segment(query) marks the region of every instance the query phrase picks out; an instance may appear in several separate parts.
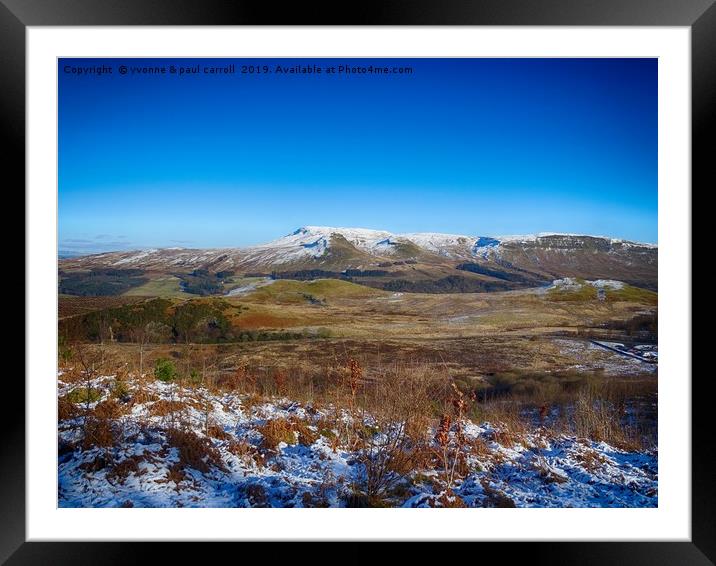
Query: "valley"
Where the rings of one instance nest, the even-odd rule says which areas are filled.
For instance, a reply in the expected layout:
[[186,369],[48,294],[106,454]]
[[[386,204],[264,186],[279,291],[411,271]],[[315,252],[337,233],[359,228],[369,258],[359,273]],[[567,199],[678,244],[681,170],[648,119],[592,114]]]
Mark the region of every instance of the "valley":
[[113,253],[60,260],[59,311],[60,505],[155,506],[197,505],[270,506],[655,506],[657,469],[658,308],[655,247],[587,237],[539,237],[516,240],[429,235],[397,236],[345,229],[339,234],[303,228],[274,244],[248,250],[165,250]]

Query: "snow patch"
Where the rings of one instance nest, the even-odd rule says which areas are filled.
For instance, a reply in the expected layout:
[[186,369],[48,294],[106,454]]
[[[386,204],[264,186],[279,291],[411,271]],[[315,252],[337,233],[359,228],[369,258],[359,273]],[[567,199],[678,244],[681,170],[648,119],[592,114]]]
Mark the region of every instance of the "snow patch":
[[[82,417],[69,417],[59,422],[58,486],[59,507],[299,507],[314,506],[345,507],[353,494],[353,486],[366,478],[358,453],[334,441],[338,432],[353,420],[349,413],[329,406],[319,409],[278,397],[246,405],[243,395],[152,381],[143,385],[143,396],[127,406],[117,421],[117,440],[111,447],[82,449]],[[424,507],[460,502],[470,507],[491,507],[507,503],[517,507],[657,507],[658,457],[656,451],[627,452],[606,444],[562,434],[547,434],[543,430],[509,435],[510,442],[502,445],[503,425],[485,422],[480,424],[465,420],[462,429],[466,442],[480,447],[479,456],[468,450],[466,475],[455,482],[451,494],[436,494],[432,486],[440,471],[428,468],[413,471],[403,478],[403,494],[392,501],[395,506]],[[295,443],[280,442],[274,450],[263,449],[263,428],[270,419],[299,419],[313,435]],[[189,462],[172,436],[177,429],[209,447],[203,459]],[[89,381],[100,397],[89,408],[110,398],[115,376],[101,376]],[[386,444],[394,431],[389,427],[372,431],[375,450]],[[60,398],[84,382],[63,382],[64,372],[57,381]],[[176,417],[157,410],[159,403],[180,402]],[[374,427],[375,422],[368,414],[364,418],[365,427]],[[137,384],[128,382],[134,396]],[[180,430],[173,419],[180,418]],[[325,423],[335,423],[332,431]]]

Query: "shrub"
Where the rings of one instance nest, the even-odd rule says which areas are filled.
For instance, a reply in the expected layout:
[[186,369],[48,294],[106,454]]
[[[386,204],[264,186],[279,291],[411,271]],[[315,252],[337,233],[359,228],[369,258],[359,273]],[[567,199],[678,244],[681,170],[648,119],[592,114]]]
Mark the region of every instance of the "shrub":
[[189,375],[189,382],[194,385],[198,385],[201,384],[202,380],[202,376],[201,375],[196,369],[192,369]]
[[607,442],[619,448],[630,449],[639,449],[642,442],[636,430],[624,424],[623,419],[625,407],[601,397],[591,386],[580,392],[574,403],[573,426],[574,432],[579,436],[594,440]]
[[94,417],[87,420],[85,427],[85,435],[83,441],[83,448],[87,450],[96,447],[108,448],[114,445],[115,439],[115,432],[111,419],[99,418]]
[[115,419],[122,415],[123,411],[122,406],[113,399],[108,399],[99,403],[98,403],[93,412],[95,417],[101,419]]
[[72,358],[73,354],[72,350],[68,344],[66,339],[64,336],[60,335],[58,339],[58,354],[60,361],[65,363],[69,362]]
[[325,339],[326,338],[330,338],[332,334],[330,329],[323,327],[321,327],[316,330],[316,337],[319,338]]
[[116,380],[111,392],[111,396],[116,399],[123,400],[128,399],[130,395],[130,391],[128,386],[126,382],[122,380]]
[[264,487],[259,484],[249,484],[243,489],[246,499],[251,507],[270,507],[268,496]]
[[214,424],[210,424],[207,428],[207,432],[208,436],[220,440],[229,440],[233,437],[227,433],[226,433],[224,429],[218,425]]
[[67,396],[63,396],[58,399],[58,421],[63,421],[72,419],[76,417],[80,414],[79,410],[74,403],[67,399]]
[[308,426],[306,422],[295,418],[292,422],[293,429],[298,433],[298,443],[304,446],[309,446],[316,442],[321,435]]
[[173,363],[169,360],[162,358],[156,360],[155,364],[154,373],[155,377],[161,381],[166,382],[170,382],[177,378],[177,372],[175,367]]
[[208,472],[212,466],[225,471],[225,468],[219,452],[208,438],[202,437],[191,431],[178,429],[169,429],[167,432],[167,439],[170,446],[178,449],[179,453],[179,465],[182,470],[187,467],[190,467],[204,473]]
[[115,484],[124,484],[129,475],[142,475],[139,465],[144,459],[144,457],[139,455],[132,455],[118,462],[114,462],[111,468],[107,473],[107,478],[110,483]]
[[78,387],[71,390],[66,396],[67,400],[73,403],[92,403],[96,401],[101,397],[101,393],[97,388],[87,387]]
[[258,427],[258,431],[263,435],[262,446],[267,449],[275,450],[281,442],[291,445],[295,445],[297,441],[292,423],[285,419],[281,418],[269,420],[263,425]]
[[234,438],[229,438],[226,445],[226,448],[228,452],[241,459],[245,465],[261,467],[265,466],[265,461],[264,457],[255,446],[244,440],[238,440]]

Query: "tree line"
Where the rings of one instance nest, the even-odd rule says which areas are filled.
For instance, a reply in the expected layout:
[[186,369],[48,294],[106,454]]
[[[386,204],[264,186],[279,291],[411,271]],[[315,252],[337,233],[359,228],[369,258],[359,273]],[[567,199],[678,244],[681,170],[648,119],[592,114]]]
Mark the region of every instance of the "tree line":
[[107,343],[112,342],[125,342],[138,344],[141,350],[145,344],[154,343],[216,343],[327,338],[331,333],[326,329],[296,331],[251,329],[242,328],[230,320],[230,314],[238,314],[247,307],[232,304],[221,298],[194,299],[179,303],[161,298],[155,298],[145,302],[104,309],[61,319],[59,323],[59,337],[61,346],[81,342]]

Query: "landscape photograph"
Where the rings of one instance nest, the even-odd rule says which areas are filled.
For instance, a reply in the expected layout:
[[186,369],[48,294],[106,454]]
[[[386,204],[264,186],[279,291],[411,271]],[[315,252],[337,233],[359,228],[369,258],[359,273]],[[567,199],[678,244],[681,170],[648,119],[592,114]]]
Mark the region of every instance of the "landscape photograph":
[[186,59],[64,59],[58,59],[57,409],[57,503],[58,507],[483,508],[658,508],[658,249],[657,60],[636,58]]

